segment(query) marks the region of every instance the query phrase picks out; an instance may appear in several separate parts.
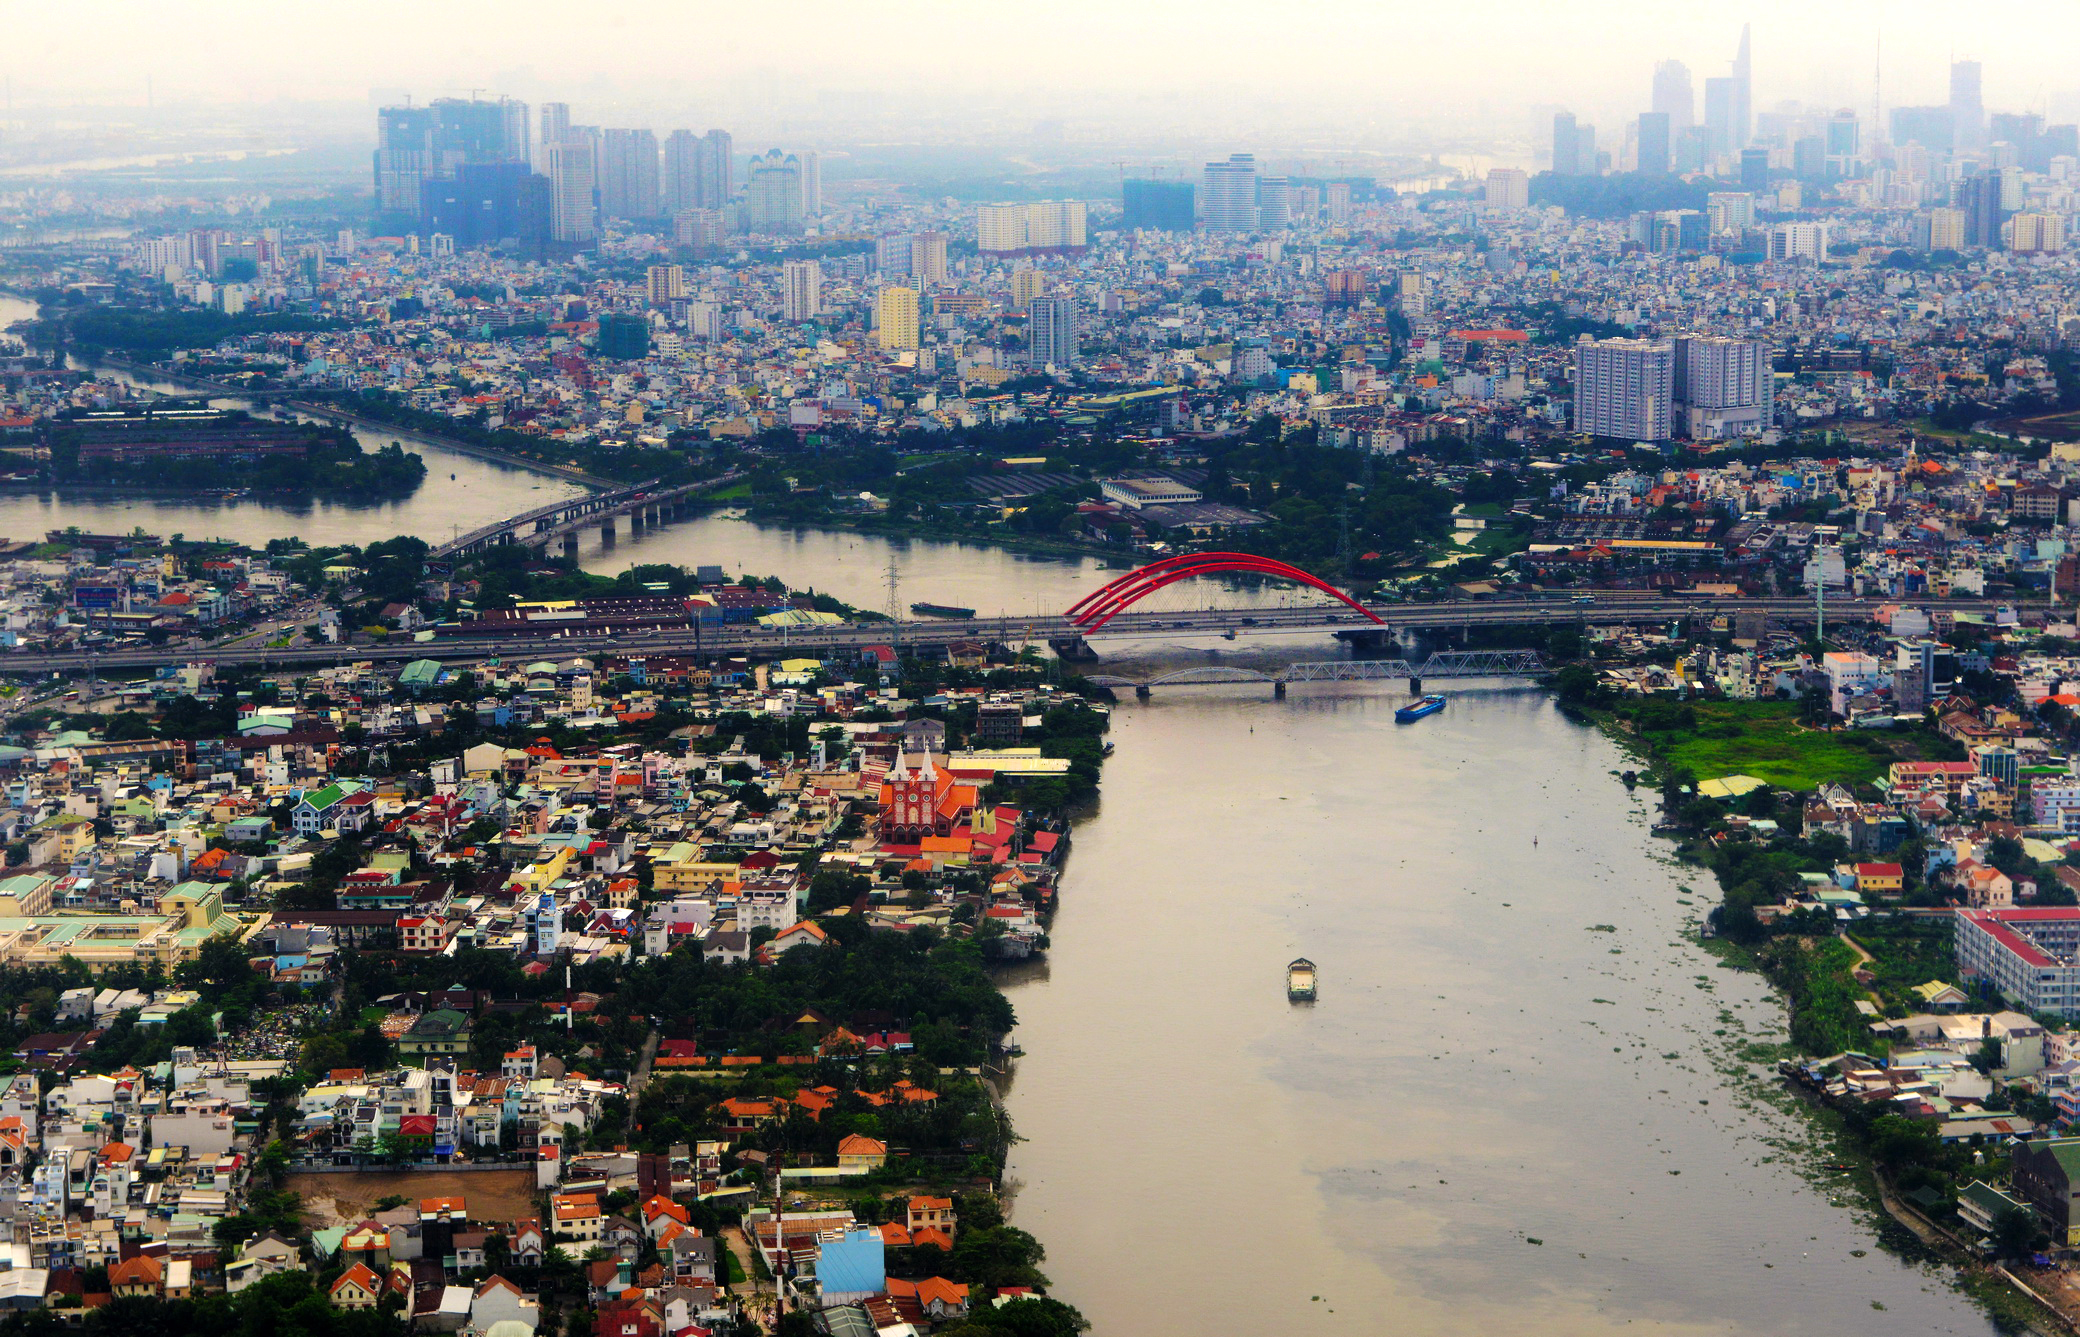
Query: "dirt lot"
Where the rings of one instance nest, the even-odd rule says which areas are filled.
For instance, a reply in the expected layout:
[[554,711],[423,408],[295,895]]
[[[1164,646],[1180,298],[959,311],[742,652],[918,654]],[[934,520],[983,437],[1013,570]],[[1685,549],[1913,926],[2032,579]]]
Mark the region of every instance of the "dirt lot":
[[400,1171],[383,1170],[338,1174],[293,1174],[286,1176],[284,1188],[301,1194],[311,1227],[350,1226],[367,1217],[381,1198],[400,1195],[412,1198],[463,1196],[472,1220],[510,1221],[541,1216],[541,1206],[534,1192],[532,1169],[462,1173],[434,1170]]

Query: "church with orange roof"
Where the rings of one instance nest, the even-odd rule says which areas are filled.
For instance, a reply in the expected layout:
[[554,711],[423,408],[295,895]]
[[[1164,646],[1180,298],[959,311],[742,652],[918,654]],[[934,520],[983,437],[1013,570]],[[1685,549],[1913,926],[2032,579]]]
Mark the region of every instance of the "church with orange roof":
[[930,837],[944,837],[969,820],[980,795],[975,785],[960,783],[952,774],[937,767],[928,751],[914,770],[907,755],[902,752],[880,787],[879,838],[886,845],[915,845]]

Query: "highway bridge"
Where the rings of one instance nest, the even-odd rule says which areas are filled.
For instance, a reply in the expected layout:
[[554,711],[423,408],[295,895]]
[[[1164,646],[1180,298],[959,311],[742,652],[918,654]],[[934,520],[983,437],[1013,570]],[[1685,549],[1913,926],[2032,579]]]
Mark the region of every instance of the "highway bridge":
[[[906,650],[939,650],[956,641],[1012,644],[1048,642],[1070,647],[1133,641],[1336,634],[1361,646],[1389,649],[1399,633],[1561,624],[1654,626],[1684,619],[1758,612],[1779,625],[1811,625],[1815,606],[1807,599],[1680,598],[1607,592],[1595,595],[1366,605],[1362,614],[1345,607],[1227,608],[1119,613],[1092,630],[1063,615],[853,622],[794,628],[769,628],[748,624],[700,625],[550,636],[477,635],[466,622],[426,642],[397,637],[385,641],[278,649],[250,645],[221,649],[119,649],[102,652],[17,653],[0,656],[0,674],[138,670],[187,660],[286,669],[368,660],[393,662],[421,658],[461,663],[611,655],[784,657],[855,654],[866,647],[885,645]],[[1844,598],[1827,603],[1829,622],[1865,622],[1890,599]],[[1983,599],[1916,600],[1912,604],[1935,611],[1990,613],[2002,603]]]
[[744,475],[734,472],[701,482],[663,486],[654,481],[554,501],[463,534],[429,550],[429,560],[440,560],[514,542],[543,549],[559,542],[565,555],[575,557],[581,531],[597,524],[606,540],[613,541],[618,520],[626,515],[634,532],[680,517],[694,494],[729,486]]
[[1404,659],[1356,659],[1298,662],[1268,673],[1240,666],[1206,666],[1174,671],[1149,679],[1139,680],[1108,674],[1089,674],[1086,679],[1096,686],[1133,688],[1139,697],[1148,698],[1154,688],[1198,685],[1271,684],[1275,695],[1283,698],[1289,683],[1408,680],[1411,692],[1420,692],[1424,679],[1540,677],[1549,670],[1536,652],[1526,650],[1439,651],[1416,665]]

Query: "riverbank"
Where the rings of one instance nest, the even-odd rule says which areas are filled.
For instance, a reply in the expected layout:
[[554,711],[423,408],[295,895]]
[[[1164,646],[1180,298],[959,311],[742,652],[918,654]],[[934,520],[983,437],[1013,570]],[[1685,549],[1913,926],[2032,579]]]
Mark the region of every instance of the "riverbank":
[[552,464],[481,446],[417,426],[388,421],[328,404],[303,400],[286,400],[282,405],[286,409],[373,431],[397,431],[409,436],[428,440],[445,450],[549,477],[555,477],[597,490],[612,490],[626,485],[572,467]]
[[[746,506],[743,518],[765,529],[852,534],[887,540],[918,540],[1045,557],[1095,560],[1128,569],[1148,559],[1146,554],[1110,547],[1020,535],[996,536],[977,535],[962,531],[951,532],[916,521],[871,522],[834,515],[810,520],[761,516]],[[716,509],[745,506],[742,498],[717,498],[708,503]]]
[[[1705,951],[1725,966],[1765,979],[1786,1008],[1786,1037],[1776,1057],[1793,1065],[1851,1051],[1883,1056],[1888,1046],[1869,1023],[1912,1004],[1911,986],[1952,973],[1946,942],[1933,952],[1918,921],[1864,920],[1866,945],[1840,929],[1831,912],[1782,912],[1771,903],[1798,867],[1836,868],[1849,846],[1825,833],[1809,841],[1799,814],[1784,810],[1775,786],[1798,792],[1828,784],[1866,786],[1894,764],[1948,749],[1947,739],[1910,732],[1881,738],[1802,725],[1790,703],[1669,702],[1644,699],[1599,706],[1576,700],[1569,713],[1641,761],[1641,778],[1661,793],[1662,819],[1655,832],[1676,842],[1675,859],[1712,874],[1720,894],[1698,919]],[[1903,1175],[1927,1192],[1932,1182],[1960,1189],[1967,1178],[2006,1182],[2005,1159],[1966,1162],[1964,1148],[1943,1146],[1923,1119],[1839,1105],[1785,1078],[1785,1071],[1760,1063],[1768,1054],[1751,1045],[1726,1072],[1753,1078],[1753,1095],[1797,1117],[1805,1132],[1796,1149],[1817,1191],[1849,1195],[1869,1220],[1881,1247],[1909,1262],[1940,1262],[1953,1269],[1952,1283],[2006,1330],[2056,1335],[2078,1331],[2074,1314],[2055,1305],[2011,1271],[1980,1255],[1935,1218],[1905,1201],[1891,1181]],[[1742,832],[1731,842],[1705,839],[1706,831],[1723,833],[1728,814],[1748,821],[1784,819],[1791,827]],[[1765,783],[1749,790],[1724,783],[1709,796],[1699,780],[1720,781],[1743,763]]]

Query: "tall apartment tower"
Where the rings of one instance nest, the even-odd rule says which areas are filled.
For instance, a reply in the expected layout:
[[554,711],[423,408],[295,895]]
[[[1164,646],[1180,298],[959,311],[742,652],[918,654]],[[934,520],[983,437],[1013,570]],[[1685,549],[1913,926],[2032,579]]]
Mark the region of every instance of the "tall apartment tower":
[[1032,302],[1042,296],[1045,290],[1044,275],[1037,269],[1027,266],[1014,270],[1010,277],[1010,290],[1011,304],[1014,310],[1027,310]]
[[602,213],[609,217],[630,220],[654,219],[662,216],[660,189],[658,143],[651,129],[609,129],[602,131],[598,172],[598,185]]
[[802,166],[798,155],[781,155],[780,150],[774,149],[751,162],[743,204],[743,223],[746,231],[770,233],[800,233],[804,217]]
[[919,346],[919,308],[917,291],[908,287],[891,286],[881,289],[876,299],[876,341],[883,350],[916,350]]
[[1664,442],[1673,438],[1673,408],[1674,348],[1666,342],[1619,338],[1598,341],[1585,335],[1576,343],[1574,416],[1576,431],[1597,436],[1644,442]]
[[1673,398],[1679,429],[1691,439],[1726,439],[1765,429],[1771,422],[1774,385],[1771,348],[1763,341],[1686,334],[1675,340]]
[[649,305],[655,308],[666,308],[672,300],[686,298],[687,292],[683,266],[673,264],[648,266],[646,272],[646,299]]
[[2009,214],[2003,207],[2003,179],[1999,170],[1986,170],[1964,181],[1959,188],[1957,204],[1965,216],[1965,246],[1995,250],[2002,246],[2002,227]]
[[1040,296],[1028,305],[1028,362],[1035,368],[1051,366],[1061,369],[1073,368],[1079,359],[1077,309],[1073,298],[1065,296]]
[[1986,140],[1986,120],[1982,97],[1982,71],[1980,61],[1967,60],[1955,62],[1950,66],[1948,103],[1951,113],[1955,146],[1959,149],[1976,149],[1984,147]]
[[821,314],[821,274],[818,260],[787,261],[782,268],[783,317],[789,323],[799,324],[814,319]]
[[720,209],[727,205],[735,190],[733,140],[728,132],[712,128],[702,139],[702,150],[697,162],[697,208]]
[[563,138],[543,143],[544,173],[550,181],[550,233],[553,241],[582,245],[595,241],[597,235],[594,204],[595,168],[593,149],[588,138],[568,134]]
[[948,238],[944,232],[931,231],[912,234],[908,274],[917,280],[921,287],[943,286],[948,282],[947,253]]
[[663,145],[663,166],[661,180],[661,202],[664,212],[674,216],[684,211],[703,207],[699,191],[700,153],[703,140],[688,129],[677,129],[670,132]]
[[1257,223],[1257,170],[1253,154],[1237,153],[1224,162],[1210,162],[1205,165],[1201,196],[1204,226],[1208,231],[1247,232],[1255,230]]
[[[545,147],[552,144],[564,142],[569,136],[570,122],[570,109],[568,103],[552,102],[542,104],[538,119],[539,145]],[[545,159],[538,154],[536,160],[538,164],[546,165]]]
[[1555,113],[1553,120],[1552,147],[1552,173],[1563,176],[1579,174],[1584,170],[1579,160],[1579,132],[1576,117],[1570,112]]
[[1669,113],[1655,111],[1640,114],[1637,124],[1637,171],[1653,175],[1668,175],[1673,167],[1671,124]]
[[1652,111],[1667,115],[1673,136],[1678,136],[1695,122],[1695,104],[1691,73],[1681,61],[1666,60],[1657,63],[1654,71],[1650,105]]
[[1499,209],[1522,209],[1528,207],[1529,177],[1523,170],[1510,168],[1491,168],[1485,178],[1485,202],[1488,207]]
[[1753,138],[1751,38],[1750,25],[1744,23],[1732,70],[1733,93],[1732,140],[1731,149],[1745,148]]
[[797,155],[800,161],[801,189],[805,216],[814,219],[823,213],[823,195],[821,182],[820,153],[814,149],[802,151]]

